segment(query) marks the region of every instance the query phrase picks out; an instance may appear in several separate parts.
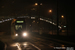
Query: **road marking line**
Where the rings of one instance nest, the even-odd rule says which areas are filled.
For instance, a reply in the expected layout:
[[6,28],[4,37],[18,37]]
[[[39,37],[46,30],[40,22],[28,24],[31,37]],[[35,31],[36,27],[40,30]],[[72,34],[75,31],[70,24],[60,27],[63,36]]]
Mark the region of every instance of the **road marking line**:
[[22,50],[19,43],[18,45],[17,43],[17,46],[18,50]]

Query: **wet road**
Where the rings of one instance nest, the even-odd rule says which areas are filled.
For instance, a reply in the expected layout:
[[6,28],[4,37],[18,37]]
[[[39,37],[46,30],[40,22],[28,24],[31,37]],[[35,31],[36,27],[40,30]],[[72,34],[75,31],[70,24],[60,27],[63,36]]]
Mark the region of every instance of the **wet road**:
[[13,43],[9,43],[8,48],[7,46],[7,50],[41,50],[34,45],[28,42],[15,42]]
[[62,44],[49,40],[46,40],[39,37],[34,36],[30,36],[28,40],[24,40],[20,39],[19,41],[13,41],[10,36],[0,36],[0,38],[5,44],[6,42],[6,50],[54,50],[54,47],[62,47],[67,46]]
[[40,48],[39,48],[30,42],[29,41],[21,40],[17,41],[13,41],[10,36],[2,36],[0,37],[1,41],[3,41],[6,45],[6,50],[40,50]]

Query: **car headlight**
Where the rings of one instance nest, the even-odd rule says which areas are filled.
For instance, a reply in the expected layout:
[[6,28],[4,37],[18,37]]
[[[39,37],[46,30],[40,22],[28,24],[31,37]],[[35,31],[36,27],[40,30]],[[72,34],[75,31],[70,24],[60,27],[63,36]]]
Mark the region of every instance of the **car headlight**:
[[15,34],[15,36],[18,36],[18,34]]
[[27,33],[23,33],[23,36],[27,36]]

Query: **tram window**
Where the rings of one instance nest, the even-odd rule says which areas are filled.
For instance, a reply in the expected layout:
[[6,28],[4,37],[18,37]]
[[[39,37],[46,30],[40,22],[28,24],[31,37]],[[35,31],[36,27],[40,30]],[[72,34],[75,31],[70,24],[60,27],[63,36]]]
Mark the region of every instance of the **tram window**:
[[17,31],[20,27],[22,30],[22,25],[16,25],[15,28]]
[[20,28],[22,28],[22,25],[19,25]]

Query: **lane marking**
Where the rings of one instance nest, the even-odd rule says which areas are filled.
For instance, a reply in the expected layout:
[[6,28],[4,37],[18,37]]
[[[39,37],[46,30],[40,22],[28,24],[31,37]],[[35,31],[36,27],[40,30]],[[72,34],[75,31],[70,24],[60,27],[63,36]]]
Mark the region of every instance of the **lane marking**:
[[18,50],[22,50],[19,43],[15,44],[17,45]]

